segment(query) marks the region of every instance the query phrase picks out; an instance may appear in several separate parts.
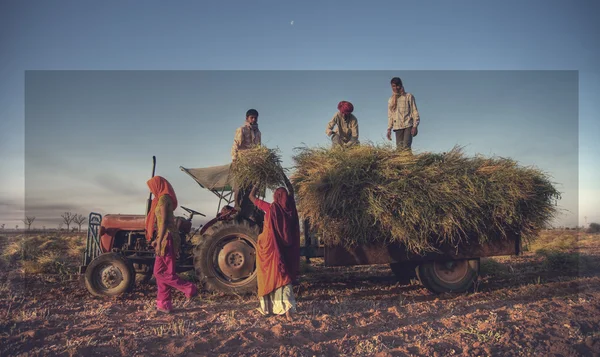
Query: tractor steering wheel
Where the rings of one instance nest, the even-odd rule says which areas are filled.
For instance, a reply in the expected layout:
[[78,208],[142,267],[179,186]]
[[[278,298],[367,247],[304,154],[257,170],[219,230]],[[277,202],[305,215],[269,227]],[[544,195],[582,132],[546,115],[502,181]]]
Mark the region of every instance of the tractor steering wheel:
[[180,207],[191,215],[197,215],[205,217],[207,216],[203,214],[194,210],[188,208],[183,206],[180,206]]

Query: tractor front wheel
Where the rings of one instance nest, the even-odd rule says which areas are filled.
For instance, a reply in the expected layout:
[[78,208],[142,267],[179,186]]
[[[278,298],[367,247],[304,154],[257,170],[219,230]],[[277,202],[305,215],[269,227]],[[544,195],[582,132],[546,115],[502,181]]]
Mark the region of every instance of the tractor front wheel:
[[251,226],[247,221],[238,222],[232,221],[219,221],[210,227],[202,236],[200,242],[194,249],[194,266],[197,278],[201,281],[208,290],[222,292],[228,294],[246,294],[256,292],[257,288],[256,259],[256,249],[260,227],[256,225]]
[[117,253],[106,253],[99,256],[90,263],[85,272],[85,286],[92,295],[97,296],[114,296],[119,295],[127,291],[131,290],[135,282],[135,271],[132,264],[128,259]]

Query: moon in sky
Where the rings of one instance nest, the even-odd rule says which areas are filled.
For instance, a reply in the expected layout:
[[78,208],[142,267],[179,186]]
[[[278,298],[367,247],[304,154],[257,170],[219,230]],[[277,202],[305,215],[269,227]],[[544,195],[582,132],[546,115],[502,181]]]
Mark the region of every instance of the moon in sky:
[[294,23],[294,22],[293,19],[290,23],[293,27]]

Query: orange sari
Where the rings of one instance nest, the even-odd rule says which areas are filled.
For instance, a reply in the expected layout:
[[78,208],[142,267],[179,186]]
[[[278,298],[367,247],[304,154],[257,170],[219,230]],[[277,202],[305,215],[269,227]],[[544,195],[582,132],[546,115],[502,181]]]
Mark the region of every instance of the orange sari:
[[298,274],[300,255],[300,237],[298,217],[293,197],[288,196],[286,189],[280,188],[275,191],[274,202],[270,204],[259,199],[256,200],[256,206],[265,212],[263,231],[258,237],[257,250],[257,267],[258,297],[265,296],[279,288],[295,282]]

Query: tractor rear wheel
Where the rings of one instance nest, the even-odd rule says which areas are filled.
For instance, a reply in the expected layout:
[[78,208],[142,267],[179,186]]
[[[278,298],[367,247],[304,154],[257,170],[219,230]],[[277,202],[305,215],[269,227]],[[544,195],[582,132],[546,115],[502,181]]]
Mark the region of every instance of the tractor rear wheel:
[[210,227],[202,236],[199,243],[194,250],[194,266],[197,278],[201,281],[208,290],[222,292],[228,294],[246,294],[256,292],[257,288],[256,259],[256,249],[260,227],[256,225],[251,226],[247,221],[238,222],[234,221],[219,221]]
[[451,292],[465,292],[471,289],[479,274],[479,259],[468,260],[459,260],[437,261],[424,263],[418,266],[416,270],[419,279],[423,286],[435,294]]
[[95,296],[114,296],[119,295],[127,291],[131,290],[135,282],[135,272],[131,261],[119,254],[115,253],[104,253],[92,261],[85,271],[85,285],[89,292]]

